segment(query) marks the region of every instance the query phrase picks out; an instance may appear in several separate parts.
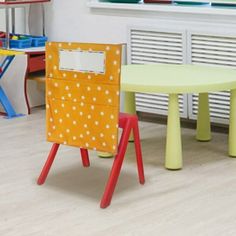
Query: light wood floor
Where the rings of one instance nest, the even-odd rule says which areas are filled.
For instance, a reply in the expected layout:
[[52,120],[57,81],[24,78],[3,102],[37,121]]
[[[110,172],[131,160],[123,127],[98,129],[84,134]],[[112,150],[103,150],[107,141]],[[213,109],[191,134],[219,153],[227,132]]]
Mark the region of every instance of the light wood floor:
[[91,152],[91,168],[83,168],[80,159],[79,150],[75,148],[62,147],[59,152],[45,185],[39,187],[35,182],[48,153],[50,146],[45,140],[44,110],[34,110],[32,115],[20,118],[7,120],[0,117],[0,143],[1,147],[0,156],[0,236],[37,236],[48,235],[52,236],[117,235],[124,235],[193,236],[205,235],[215,236],[236,235],[236,159],[227,157],[227,135],[213,132],[213,140],[209,143],[195,142],[194,137],[194,130],[182,128],[184,164],[184,168],[180,171],[169,171],[163,168],[166,125],[140,122],[141,134],[146,177],[146,184],[142,186],[138,184],[133,146],[130,144],[116,190],[110,207],[104,210],[99,208],[99,204],[113,159],[98,159],[95,153]]

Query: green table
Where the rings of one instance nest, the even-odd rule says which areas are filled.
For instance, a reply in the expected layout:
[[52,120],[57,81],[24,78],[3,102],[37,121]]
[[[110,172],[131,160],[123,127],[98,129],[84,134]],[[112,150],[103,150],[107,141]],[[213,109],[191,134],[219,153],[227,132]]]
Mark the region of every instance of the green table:
[[122,66],[121,75],[121,90],[125,92],[125,112],[131,113],[135,113],[135,92],[150,93],[165,93],[169,95],[168,113],[165,160],[165,167],[168,169],[182,169],[182,149],[180,123],[178,98],[178,94],[191,93],[199,93],[199,98],[197,124],[197,130],[196,139],[202,141],[209,141],[211,138],[210,121],[208,97],[208,92],[212,92],[228,90],[231,90],[230,107],[229,143],[228,152],[229,156],[236,157],[236,70],[221,67],[217,67],[194,65],[178,65],[157,64],[153,65],[128,65]]

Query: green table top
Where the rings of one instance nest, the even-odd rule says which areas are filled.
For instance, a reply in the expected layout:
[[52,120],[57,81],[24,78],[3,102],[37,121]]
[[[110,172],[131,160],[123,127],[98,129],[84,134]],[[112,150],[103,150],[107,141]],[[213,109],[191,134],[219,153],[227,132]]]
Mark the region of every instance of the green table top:
[[236,88],[236,70],[228,68],[207,66],[197,65],[181,65],[159,64],[154,64],[150,65],[126,65],[122,66],[121,73],[121,90],[125,91],[136,92],[164,93],[195,93],[210,92],[228,90]]

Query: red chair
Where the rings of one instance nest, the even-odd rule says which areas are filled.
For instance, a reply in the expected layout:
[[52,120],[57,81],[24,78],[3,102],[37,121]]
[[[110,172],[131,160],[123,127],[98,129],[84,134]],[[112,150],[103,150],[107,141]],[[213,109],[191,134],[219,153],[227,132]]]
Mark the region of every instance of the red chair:
[[[119,113],[119,100],[121,53],[121,45],[88,44],[78,43],[60,43],[55,42],[47,44],[46,49],[47,66],[46,73],[46,100],[47,140],[53,143],[49,156],[38,179],[38,185],[44,184],[59,147],[62,144],[80,148],[83,166],[87,168],[90,164],[87,148],[103,152],[113,153],[115,156],[114,161],[108,181],[100,204],[101,208],[106,208],[110,203],[119,175],[131,132],[133,131],[137,162],[139,179],[141,184],[145,184],[138,125],[138,119],[136,115],[132,115]],[[118,126],[122,129],[122,134],[118,143]],[[98,66],[91,66],[94,58],[98,61]],[[71,64],[68,63],[72,60]]]
[[[118,148],[118,152],[114,159],[113,165],[110,174],[103,196],[100,203],[100,208],[105,208],[110,205],[111,200],[120,172],[121,168],[124,158],[128,143],[129,137],[133,130],[135,148],[136,154],[137,166],[140,185],[145,183],[143,164],[141,148],[138,124],[138,119],[136,115],[132,115],[124,113],[120,113],[119,120],[119,128],[123,129]],[[54,143],[48,156],[48,158],[38,179],[37,183],[42,186],[46,179],[57,152],[60,144]],[[82,161],[84,167],[89,167],[90,163],[87,149],[80,149]]]

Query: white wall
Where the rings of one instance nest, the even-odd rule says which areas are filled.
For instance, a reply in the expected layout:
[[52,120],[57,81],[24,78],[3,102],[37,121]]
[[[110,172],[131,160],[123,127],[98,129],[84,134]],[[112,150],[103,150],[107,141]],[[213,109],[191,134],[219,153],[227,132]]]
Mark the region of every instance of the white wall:
[[45,4],[46,8],[47,24],[47,33],[50,40],[61,41],[75,41],[98,42],[117,42],[121,43],[127,41],[126,37],[127,25],[146,25],[160,27],[167,27],[171,25],[173,27],[192,27],[194,24],[201,28],[207,25],[211,28],[212,23],[219,22],[219,23],[236,24],[236,17],[204,15],[199,15],[176,13],[147,12],[143,13],[143,12],[119,10],[90,10],[86,4],[88,0],[53,0],[50,4]]
[[[17,34],[18,33],[23,33],[25,29],[24,17],[23,16],[24,12],[22,8],[18,8],[16,9],[15,18],[16,16],[15,20],[16,24],[15,25]],[[4,31],[6,30],[5,15],[5,10],[4,8],[0,8],[0,31]],[[11,23],[11,18],[10,20],[10,25]]]
[[1,31],[4,27],[4,21],[5,21],[3,9],[0,9],[0,29]]
[[[191,27],[195,25],[200,28],[208,26],[211,29],[211,24],[216,22],[236,25],[236,16],[221,16],[189,14],[178,13],[144,12],[117,10],[92,10],[86,6],[88,0],[52,0],[51,2],[44,5],[46,10],[46,33],[50,40],[61,41],[70,41],[103,42],[124,43],[127,41],[126,34],[128,25],[140,25],[162,27]],[[30,16],[30,27],[33,34],[35,30],[41,32],[39,25],[42,20],[40,13],[35,8]],[[17,33],[23,30],[23,14],[18,10],[16,22],[17,24]],[[0,9],[0,30],[5,30],[5,16],[4,11]],[[37,4],[39,8],[41,6]]]
[[69,0],[65,1],[61,0],[54,0],[47,8],[47,29],[48,35],[51,40],[63,41],[73,41],[104,42],[111,41],[115,42],[126,41],[124,29],[123,25],[127,20],[127,18],[123,18],[112,16],[95,15],[91,14],[86,4],[87,0]]

